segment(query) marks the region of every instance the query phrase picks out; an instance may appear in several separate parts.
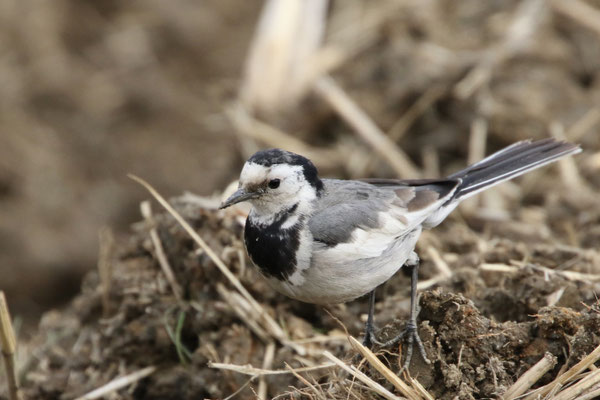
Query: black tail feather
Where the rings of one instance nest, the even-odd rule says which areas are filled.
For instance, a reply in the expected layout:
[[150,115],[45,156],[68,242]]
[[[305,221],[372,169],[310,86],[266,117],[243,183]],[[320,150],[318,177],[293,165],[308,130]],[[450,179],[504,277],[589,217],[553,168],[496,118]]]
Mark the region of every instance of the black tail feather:
[[577,153],[582,149],[577,145],[553,139],[546,139],[537,141],[524,141],[516,143],[491,155],[483,160],[447,177],[453,179],[458,178],[462,180],[453,197],[455,199],[467,197],[493,185],[497,184],[554,161],[564,156]]

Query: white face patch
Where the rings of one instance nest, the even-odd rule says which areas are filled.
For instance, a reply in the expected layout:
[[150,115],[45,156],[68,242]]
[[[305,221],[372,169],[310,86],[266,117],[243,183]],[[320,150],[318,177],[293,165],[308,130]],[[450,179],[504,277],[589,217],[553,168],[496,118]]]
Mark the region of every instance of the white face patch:
[[246,186],[255,184],[259,184],[265,181],[270,171],[270,168],[259,164],[252,163],[246,162],[241,172],[240,177],[240,184]]
[[251,162],[247,162],[242,169],[240,176],[240,181],[244,186],[258,185],[270,180],[275,179],[297,182],[301,180],[304,181],[303,171],[302,166],[297,165],[277,164],[269,167]]
[[[247,161],[240,175],[240,186],[247,188],[255,188],[260,187],[263,191],[259,198],[250,201],[254,207],[253,216],[258,221],[269,223],[276,214],[296,206],[298,214],[306,213],[310,208],[310,204],[317,196],[316,190],[305,178],[302,165],[277,164],[269,167]],[[270,188],[267,183],[275,179],[279,179],[279,186],[275,188]],[[293,216],[284,228],[292,227]]]

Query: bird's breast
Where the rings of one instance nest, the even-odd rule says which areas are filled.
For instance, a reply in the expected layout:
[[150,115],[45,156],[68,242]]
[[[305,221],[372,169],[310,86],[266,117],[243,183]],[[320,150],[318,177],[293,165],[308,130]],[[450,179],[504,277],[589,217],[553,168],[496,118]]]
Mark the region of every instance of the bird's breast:
[[297,269],[297,252],[300,245],[300,234],[304,222],[300,219],[292,226],[285,229],[281,227],[283,222],[277,221],[267,225],[262,225],[254,221],[250,216],[246,222],[244,234],[245,244],[249,255],[252,260],[260,269],[264,275],[283,281],[288,279]]

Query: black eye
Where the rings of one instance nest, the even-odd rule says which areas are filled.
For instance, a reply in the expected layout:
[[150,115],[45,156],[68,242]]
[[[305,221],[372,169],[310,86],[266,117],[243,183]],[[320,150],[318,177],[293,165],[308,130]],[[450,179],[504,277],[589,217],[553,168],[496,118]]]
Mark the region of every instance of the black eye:
[[273,179],[268,182],[268,187],[272,189],[275,189],[279,187],[280,185],[280,179]]

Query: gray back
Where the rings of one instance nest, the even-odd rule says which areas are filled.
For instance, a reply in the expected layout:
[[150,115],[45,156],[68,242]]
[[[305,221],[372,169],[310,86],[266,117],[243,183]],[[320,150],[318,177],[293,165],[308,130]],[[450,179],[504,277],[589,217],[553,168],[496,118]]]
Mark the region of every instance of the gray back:
[[316,202],[312,216],[307,223],[315,241],[321,242],[328,246],[334,246],[339,243],[347,243],[356,228],[367,229],[375,229],[381,227],[384,222],[381,218],[383,212],[388,212],[387,217],[401,219],[409,230],[429,216],[423,212],[430,208],[442,207],[446,199],[450,197],[461,180],[414,181],[414,185],[409,181],[383,181],[372,184],[367,182],[348,180],[337,180],[323,179],[324,189],[320,198]]

